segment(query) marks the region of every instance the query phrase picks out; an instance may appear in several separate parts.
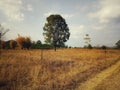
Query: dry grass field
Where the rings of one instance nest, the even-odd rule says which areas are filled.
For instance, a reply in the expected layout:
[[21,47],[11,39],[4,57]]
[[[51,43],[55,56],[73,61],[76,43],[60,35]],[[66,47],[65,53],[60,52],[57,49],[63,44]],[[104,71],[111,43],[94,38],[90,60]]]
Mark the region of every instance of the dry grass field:
[[[42,50],[43,54],[41,56],[41,50],[1,50],[0,57],[0,90],[83,90],[82,88],[78,88],[80,85],[89,80],[89,79],[94,77],[99,73],[110,67],[120,61],[120,50],[106,50],[105,54],[105,50],[95,49],[87,50],[89,49],[59,49],[55,52],[54,50]],[[109,86],[111,84],[106,84],[106,82],[103,86],[101,83],[97,88],[94,89],[99,90],[110,90],[108,89],[101,88],[101,86],[105,87],[104,85]],[[108,82],[109,82],[109,77],[108,77],[103,81]],[[112,75],[117,75],[113,73]],[[114,89],[112,90],[116,90],[118,89]],[[42,58],[40,57],[43,56]],[[115,81],[115,76],[114,79]]]

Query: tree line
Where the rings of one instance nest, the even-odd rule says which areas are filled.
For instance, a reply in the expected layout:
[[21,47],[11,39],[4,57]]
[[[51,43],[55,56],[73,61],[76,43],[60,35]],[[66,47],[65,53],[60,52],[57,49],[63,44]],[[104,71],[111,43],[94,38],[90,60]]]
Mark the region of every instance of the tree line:
[[49,49],[53,48],[53,46],[48,44],[41,44],[43,43],[39,40],[38,39],[35,43],[35,41],[31,41],[30,37],[20,36],[18,36],[15,40],[11,40],[5,41],[1,40],[0,43],[0,48],[5,49],[17,49],[15,48],[20,49],[40,49],[44,48],[45,49]]
[[[4,48],[3,49],[5,48],[10,49],[8,48],[15,49],[17,47],[21,49],[31,49],[29,48],[35,49],[39,49],[44,48],[48,49],[50,48],[54,48],[55,52],[57,47],[59,48],[62,47],[67,48],[67,46],[65,44],[66,41],[69,40],[70,35],[69,28],[65,20],[61,15],[57,14],[53,15],[55,14],[53,14],[51,15],[46,18],[46,22],[44,26],[43,27],[43,33],[44,39],[46,44],[42,44],[40,40],[36,41],[38,42],[31,41],[31,38],[30,37],[26,37],[18,35],[18,37],[14,40],[4,41],[2,40],[3,34],[4,36],[6,32],[10,30],[6,29],[4,29],[0,24],[0,48]],[[119,48],[120,48],[120,40],[116,43],[116,47]],[[83,48],[87,48],[91,49],[94,48],[90,44],[86,47]],[[100,47],[103,49],[104,49],[108,48],[105,46]]]

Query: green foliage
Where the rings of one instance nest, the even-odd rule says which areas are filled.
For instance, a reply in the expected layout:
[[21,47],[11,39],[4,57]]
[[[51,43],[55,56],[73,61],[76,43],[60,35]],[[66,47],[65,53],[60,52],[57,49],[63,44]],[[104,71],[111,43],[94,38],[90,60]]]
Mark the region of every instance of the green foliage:
[[42,44],[40,40],[36,41],[38,42],[32,42],[31,44],[31,48],[34,49],[49,49],[53,48],[53,46],[49,44]]
[[69,46],[69,48],[72,48],[72,46]]
[[47,20],[47,24],[46,22],[43,28],[44,32],[43,34],[45,38],[45,42],[48,44],[53,45],[55,48],[56,51],[56,47],[60,47],[64,45],[64,43],[68,40],[70,35],[68,26],[67,25],[65,20],[62,16],[58,15],[51,15],[45,20]]
[[91,44],[89,44],[88,47],[88,49],[92,49],[93,48]]
[[36,43],[34,42],[32,42],[30,48],[32,49],[36,49]]
[[4,50],[5,49],[10,49],[10,40],[9,40],[5,42]]
[[91,49],[93,48],[91,44],[87,45],[89,46],[84,46],[84,48]]
[[116,44],[117,48],[119,48],[120,50],[120,40],[119,41],[118,40]]
[[40,49],[42,45],[41,41],[39,40],[36,42],[31,43],[31,48],[34,49]]
[[41,48],[42,43],[41,42],[39,39],[36,43],[36,48]]
[[42,44],[41,47],[41,49],[52,49],[54,47],[52,45],[48,44]]

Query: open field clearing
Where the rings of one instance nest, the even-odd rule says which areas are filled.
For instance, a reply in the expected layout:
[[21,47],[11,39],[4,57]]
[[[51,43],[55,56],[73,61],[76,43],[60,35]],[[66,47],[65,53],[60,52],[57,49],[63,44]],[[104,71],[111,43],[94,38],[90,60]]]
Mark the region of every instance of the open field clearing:
[[[85,88],[85,86],[90,87],[92,81],[96,82],[92,88],[90,89],[93,90],[120,90],[120,85],[119,87],[120,81],[120,76],[119,78],[120,72],[120,63],[119,65],[120,59],[120,50],[106,50],[106,53],[105,50],[95,49],[90,49],[92,50],[86,49],[59,49],[55,52],[54,50],[8,50],[2,50],[0,54],[0,90],[90,90],[87,88]],[[109,73],[109,75],[107,74],[105,73]],[[102,75],[106,75],[102,77]],[[98,79],[95,78],[98,77]]]

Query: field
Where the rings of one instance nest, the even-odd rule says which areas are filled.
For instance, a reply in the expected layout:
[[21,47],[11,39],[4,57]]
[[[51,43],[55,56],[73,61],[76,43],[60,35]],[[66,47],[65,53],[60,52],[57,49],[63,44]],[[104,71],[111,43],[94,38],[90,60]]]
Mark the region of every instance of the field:
[[[116,76],[119,73],[120,76],[120,69],[115,72],[110,72],[112,76],[108,75],[109,76],[104,76],[104,79],[100,77],[102,83],[98,83],[99,81],[98,82],[99,79],[94,79],[97,75],[101,73],[101,75],[102,75],[109,70],[115,69],[117,63],[120,61],[120,50],[114,50],[110,49],[108,50],[94,49],[88,50],[90,49],[59,49],[55,52],[54,50],[1,50],[0,55],[0,90],[90,90],[90,89],[84,89],[85,85],[89,86],[90,88],[91,83],[91,79],[93,79],[96,83],[94,86],[91,90],[116,90],[120,90],[119,84],[120,84],[119,76]],[[111,81],[114,80],[116,84],[115,85],[109,82],[113,82]],[[119,79],[117,79],[113,76],[115,76]],[[120,67],[120,65],[117,65],[118,66]],[[109,86],[113,85],[112,86],[112,87]]]

